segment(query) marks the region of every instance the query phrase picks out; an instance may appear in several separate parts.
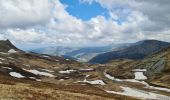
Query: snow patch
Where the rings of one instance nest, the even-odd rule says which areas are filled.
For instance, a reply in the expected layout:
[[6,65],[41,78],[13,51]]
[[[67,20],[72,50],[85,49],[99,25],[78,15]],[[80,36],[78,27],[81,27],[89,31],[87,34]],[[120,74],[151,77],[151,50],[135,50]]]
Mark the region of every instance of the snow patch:
[[106,92],[116,94],[130,96],[136,97],[144,99],[150,99],[165,100],[170,100],[170,97],[158,94],[150,92],[145,91],[132,88],[128,87],[121,87],[123,90],[123,92],[110,91],[106,90]]
[[163,91],[170,92],[170,89],[166,88],[159,87],[151,86],[147,83],[144,81],[140,82],[146,86],[145,88],[158,90]]
[[10,53],[16,53],[17,51],[13,49],[11,49],[7,52]]
[[170,89],[166,88],[158,87],[151,86],[147,83],[145,81],[141,81],[134,79],[117,79],[110,75],[105,73],[105,77],[106,77],[111,80],[120,82],[123,81],[121,82],[125,81],[130,82],[138,83],[142,84],[146,86],[145,88],[158,90],[168,92],[170,92]]
[[80,69],[80,71],[93,71],[95,69],[92,68],[88,68],[90,69]]
[[41,70],[52,73],[53,71],[54,73],[54,71],[46,69],[41,69]]
[[104,73],[105,77],[106,77],[111,80],[116,81],[122,82],[121,81],[123,80],[117,79],[114,77],[106,73]]
[[148,70],[144,69],[135,69],[131,71],[140,72],[146,72]]
[[23,78],[26,77],[20,74],[21,73],[14,72],[10,72],[9,74],[14,77],[19,78]]
[[28,78],[33,79],[37,81],[42,81],[39,79],[34,78],[36,77],[30,77]]
[[29,67],[30,67],[30,65],[24,64],[23,63],[24,66]]
[[142,73],[144,72],[136,72],[134,73],[135,75],[135,79],[138,80],[144,80],[148,78]]
[[8,67],[3,67],[1,68],[12,70],[12,68]]
[[48,58],[49,58],[49,56],[44,55],[41,57]]
[[65,70],[63,71],[59,71],[60,74],[68,74],[72,72],[75,72],[77,70]]
[[[42,76],[54,77],[54,75],[51,74],[46,72],[41,72],[37,70],[26,70],[26,71],[30,72],[36,75],[42,75]],[[25,69],[24,69],[25,70]]]
[[86,77],[87,78],[91,75],[86,75],[85,79],[82,81],[77,81],[80,82],[87,83],[95,85],[104,85],[106,84],[102,81],[104,80],[99,80],[87,81]]
[[106,84],[102,81],[104,80],[96,80],[90,81],[84,80],[83,82],[95,85],[104,85]]

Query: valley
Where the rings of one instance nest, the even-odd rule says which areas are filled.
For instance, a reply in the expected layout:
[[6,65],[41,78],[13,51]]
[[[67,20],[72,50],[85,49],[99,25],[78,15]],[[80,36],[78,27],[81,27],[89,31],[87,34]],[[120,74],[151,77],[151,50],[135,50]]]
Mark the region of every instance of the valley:
[[0,79],[1,99],[13,99],[20,100],[27,99],[43,99],[41,100],[49,99],[54,100],[58,99],[67,100],[67,99],[72,100],[97,100],[97,99],[101,100],[105,99],[106,100],[128,100],[151,99],[166,100],[170,100],[170,87],[169,70],[169,55],[170,49],[166,48],[160,51],[155,54],[153,54],[142,60],[119,59],[110,61],[104,64],[99,64],[81,63],[74,60],[61,58],[63,57],[52,56],[44,54],[31,53],[23,51],[18,49],[7,40],[5,43],[7,45],[6,49],[1,49],[0,56]]

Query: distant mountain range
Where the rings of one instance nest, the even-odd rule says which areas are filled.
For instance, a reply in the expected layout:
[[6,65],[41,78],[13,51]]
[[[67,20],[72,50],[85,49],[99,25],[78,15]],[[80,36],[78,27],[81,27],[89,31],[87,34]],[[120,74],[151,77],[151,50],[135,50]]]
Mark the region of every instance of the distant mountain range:
[[112,51],[101,54],[98,55],[93,58],[88,62],[93,63],[105,63],[110,61],[111,60],[124,58],[129,59],[133,59],[135,60],[142,59],[147,56],[159,51],[162,49],[167,47],[170,46],[170,43],[156,40],[143,40],[145,41],[140,41],[120,50]]
[[68,47],[58,46],[54,47],[40,48],[33,50],[30,51],[37,53],[46,54],[47,54],[55,56],[61,56],[65,58],[77,60],[81,62],[87,62],[94,57],[99,54],[107,52],[116,50],[120,50],[124,48],[129,46],[131,44],[127,43],[125,44],[111,44],[107,46],[97,47]]

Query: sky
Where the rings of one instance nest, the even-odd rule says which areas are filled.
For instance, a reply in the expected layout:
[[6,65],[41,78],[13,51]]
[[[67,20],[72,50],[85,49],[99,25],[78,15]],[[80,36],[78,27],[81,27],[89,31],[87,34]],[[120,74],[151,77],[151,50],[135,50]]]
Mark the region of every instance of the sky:
[[55,46],[59,45],[64,46],[98,46],[107,45],[113,43],[129,43],[138,41],[146,39],[154,39],[159,40],[166,41],[170,42],[170,0],[0,0],[0,40],[8,39],[17,46],[22,47],[33,48],[47,46]]

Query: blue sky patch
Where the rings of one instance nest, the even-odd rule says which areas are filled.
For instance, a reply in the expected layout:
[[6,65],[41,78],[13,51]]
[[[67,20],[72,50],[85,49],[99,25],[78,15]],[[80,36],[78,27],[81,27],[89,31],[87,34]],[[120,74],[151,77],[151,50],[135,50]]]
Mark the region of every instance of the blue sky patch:
[[105,16],[107,19],[109,15],[108,14],[108,10],[102,7],[101,6],[101,5],[95,2],[91,3],[93,4],[82,3],[78,0],[60,0],[62,4],[64,4],[68,6],[67,9],[66,9],[69,14],[76,17],[77,18],[84,20],[88,20],[99,15]]

